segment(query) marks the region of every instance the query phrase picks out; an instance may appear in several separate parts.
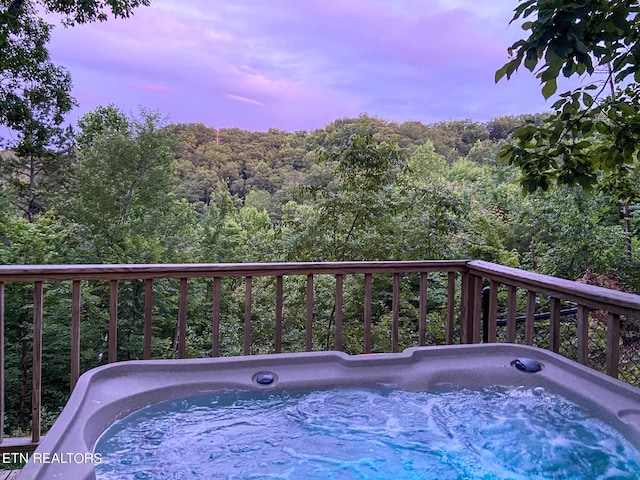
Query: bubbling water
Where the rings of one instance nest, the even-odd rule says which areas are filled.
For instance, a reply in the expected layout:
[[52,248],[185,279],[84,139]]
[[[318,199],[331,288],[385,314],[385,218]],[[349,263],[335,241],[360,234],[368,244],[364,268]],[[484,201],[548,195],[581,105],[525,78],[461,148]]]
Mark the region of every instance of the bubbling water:
[[102,463],[96,465],[97,480],[234,479],[427,479],[450,480],[473,479],[640,479],[640,453],[616,431],[601,421],[587,415],[571,402],[540,389],[509,389],[493,387],[484,389],[431,392],[410,392],[394,390],[345,389],[289,394],[213,394],[160,403],[141,410],[114,424],[97,442],[95,451],[102,454]]

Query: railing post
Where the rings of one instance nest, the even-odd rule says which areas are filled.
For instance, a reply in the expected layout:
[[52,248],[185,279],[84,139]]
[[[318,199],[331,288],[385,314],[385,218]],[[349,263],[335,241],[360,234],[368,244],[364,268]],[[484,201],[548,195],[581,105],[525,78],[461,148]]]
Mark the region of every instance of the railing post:
[[471,275],[467,272],[462,272],[460,299],[460,343],[470,343],[468,340],[468,333],[471,328],[471,315],[473,300],[473,290],[471,287]]
[[482,331],[483,329],[482,342],[487,344],[489,341],[489,324],[493,321],[495,324],[496,319],[490,317],[490,299],[491,287],[487,286],[482,289]]
[[621,322],[620,315],[608,313],[607,322],[607,348],[606,369],[606,373],[614,378],[618,378],[619,372],[619,345]]
[[252,293],[252,277],[248,275],[245,279],[245,307],[244,330],[244,338],[243,355],[251,355],[251,327]]
[[427,313],[427,300],[428,278],[427,273],[423,272],[420,275],[419,305],[419,345],[422,346],[426,345],[426,335]]
[[0,443],[2,443],[4,436],[5,399],[5,307],[4,303],[5,295],[4,283],[0,282]]
[[558,298],[552,297],[550,299],[550,341],[549,346],[550,350],[555,353],[559,353],[560,339],[560,302]]
[[474,275],[472,280],[473,284],[473,289],[472,322],[472,343],[480,343],[481,335],[482,298],[482,277]]
[[342,337],[343,321],[343,287],[344,278],[342,274],[337,274],[336,277],[335,312],[335,350],[341,351],[343,347]]
[[275,335],[275,353],[282,353],[282,332],[283,310],[283,276],[279,275],[276,279],[276,288],[275,311],[275,326],[276,330]]
[[212,317],[212,357],[218,357],[220,354],[220,315],[221,293],[221,281],[220,277],[214,277],[213,282],[213,294]]
[[588,315],[589,309],[582,305],[578,305],[577,316],[577,361],[584,365],[588,365],[588,340],[589,324]]
[[507,343],[515,343],[516,337],[516,327],[517,305],[517,287],[510,285],[508,286],[507,305],[507,316],[506,339]]
[[453,344],[455,313],[455,308],[456,272],[449,272],[448,275],[447,300],[447,318],[445,336],[445,341],[447,345]]
[[153,279],[145,279],[145,293],[144,316],[143,351],[143,359],[147,360],[151,359],[152,331],[153,301]]
[[188,278],[180,278],[179,299],[178,326],[178,357],[182,359],[186,358],[186,335],[187,331],[186,326],[187,320],[188,298]]
[[[461,335],[461,343],[468,344],[474,343],[476,336],[479,341],[479,322],[481,311],[481,278],[467,272],[463,272],[462,276]],[[474,333],[477,327],[478,333]]]
[[525,344],[532,346],[535,332],[535,317],[536,301],[537,295],[535,291],[528,290],[527,295],[527,307],[525,323]]
[[393,276],[393,289],[392,312],[392,352],[394,353],[398,352],[399,348],[399,315],[400,293],[400,285],[401,279],[400,274],[396,273]]
[[76,384],[80,374],[80,331],[81,309],[81,289],[80,291],[81,282],[78,280],[72,282],[72,308],[71,331],[71,378],[70,385],[72,391]]
[[108,362],[112,363],[117,361],[117,329],[118,307],[118,280],[110,280],[110,299],[109,320],[108,343]]
[[364,353],[370,353],[372,345],[371,321],[372,311],[372,274],[365,274],[364,295]]
[[495,343],[497,340],[497,323],[498,301],[498,292],[500,284],[496,280],[491,280],[490,285],[489,299],[488,310],[489,321],[487,330],[488,334],[488,343]]
[[34,307],[33,330],[32,355],[33,355],[33,371],[32,378],[33,382],[32,393],[32,442],[37,443],[40,441],[41,426],[41,384],[42,362],[42,329],[43,307],[43,281],[36,281],[34,284]]
[[312,351],[313,347],[313,319],[314,297],[314,279],[313,275],[307,275],[306,304],[306,332],[305,347],[307,352]]

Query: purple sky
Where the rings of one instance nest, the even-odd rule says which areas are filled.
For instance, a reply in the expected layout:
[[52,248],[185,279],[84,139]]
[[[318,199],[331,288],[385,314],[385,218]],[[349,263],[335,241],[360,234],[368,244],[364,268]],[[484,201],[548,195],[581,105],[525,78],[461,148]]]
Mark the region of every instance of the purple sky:
[[533,113],[549,109],[532,74],[525,70],[509,81],[494,84],[494,72],[507,61],[506,48],[524,33],[517,25],[508,26],[516,0],[180,0],[153,0],[150,7],[139,8],[130,19],[66,28],[55,26],[50,50],[54,61],[67,67],[73,76],[74,94],[80,104],[70,119],[102,105],[113,103],[128,113],[136,113],[139,106],[157,110],[174,122],[201,122],[210,126],[264,130],[273,127],[290,131],[316,129],[340,117],[352,117],[363,113],[393,121],[417,120],[428,123],[444,120],[468,118],[483,121],[505,114]]

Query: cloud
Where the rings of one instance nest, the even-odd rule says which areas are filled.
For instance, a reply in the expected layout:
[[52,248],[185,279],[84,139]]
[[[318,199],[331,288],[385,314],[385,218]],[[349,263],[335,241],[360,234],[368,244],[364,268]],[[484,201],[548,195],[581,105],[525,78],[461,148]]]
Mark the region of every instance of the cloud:
[[129,87],[151,93],[158,93],[165,94],[172,93],[172,90],[170,88],[158,85],[150,84],[140,84],[132,82],[128,82],[125,84]]
[[486,120],[489,115],[505,114],[524,109],[540,110],[542,103],[537,83],[526,75],[494,86],[494,72],[506,61],[506,49],[515,34],[507,26],[513,12],[501,2],[490,0],[394,0],[273,0],[264,3],[253,0],[221,0],[213,7],[209,0],[155,0],[150,7],[139,8],[130,19],[53,30],[52,51],[53,60],[68,66],[76,83],[76,95],[83,106],[104,98],[105,103],[144,102],[179,121],[200,121],[206,123],[237,122],[236,126],[264,129],[272,126],[289,130],[317,128],[334,119],[366,112],[379,117],[394,120],[416,119],[428,122],[440,119],[473,117]]
[[245,103],[252,104],[252,105],[265,106],[265,104],[253,99],[238,95],[230,94],[225,92],[225,96],[230,99]]

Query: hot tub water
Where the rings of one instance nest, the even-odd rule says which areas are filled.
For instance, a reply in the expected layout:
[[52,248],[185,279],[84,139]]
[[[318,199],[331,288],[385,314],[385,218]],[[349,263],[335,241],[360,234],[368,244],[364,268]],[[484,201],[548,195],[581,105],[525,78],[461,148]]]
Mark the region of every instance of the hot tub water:
[[210,394],[159,403],[143,409],[117,422],[102,435],[94,449],[102,454],[102,463],[96,466],[97,479],[261,479],[439,479],[546,479],[551,478],[640,479],[640,454],[617,432],[601,421],[589,416],[572,403],[542,389],[490,387],[492,388],[415,392],[353,388],[290,393],[236,393]]

